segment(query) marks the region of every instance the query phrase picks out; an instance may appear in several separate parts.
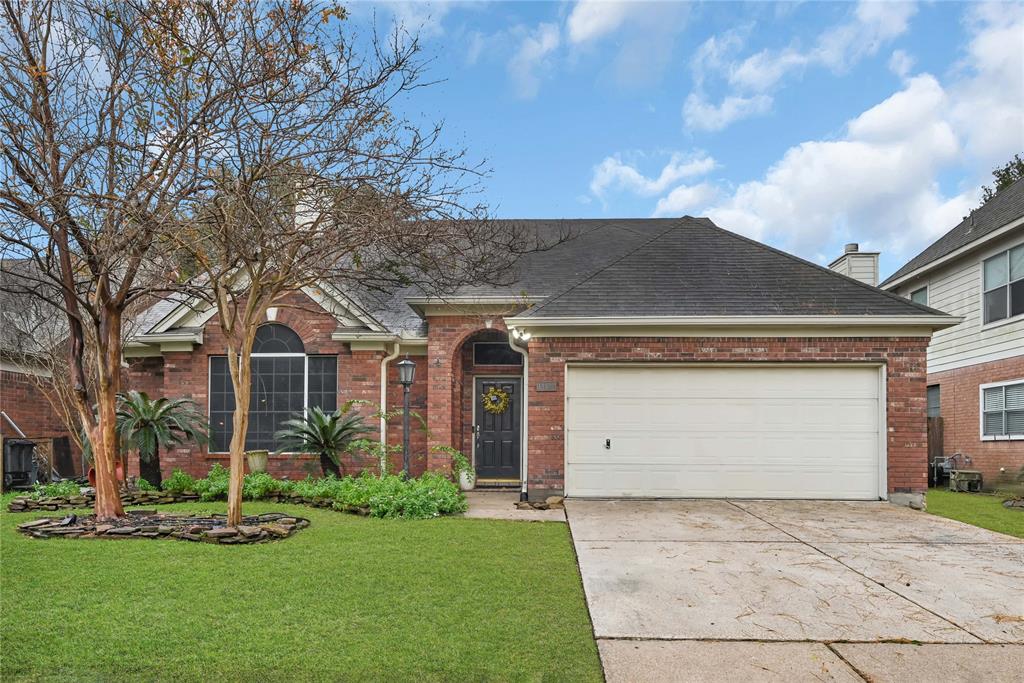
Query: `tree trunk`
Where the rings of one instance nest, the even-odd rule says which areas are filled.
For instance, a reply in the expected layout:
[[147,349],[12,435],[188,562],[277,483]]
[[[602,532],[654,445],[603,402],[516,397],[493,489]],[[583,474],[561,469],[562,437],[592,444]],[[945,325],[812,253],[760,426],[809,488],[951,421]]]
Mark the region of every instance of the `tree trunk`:
[[159,451],[158,449],[148,461],[140,456],[139,461],[140,477],[159,489],[162,483],[162,477]]
[[248,408],[250,400],[251,386],[251,355],[247,350],[251,348],[251,340],[247,340],[244,345],[248,352],[237,354],[229,347],[228,352],[228,362],[235,395],[235,408],[232,419],[233,433],[229,448],[230,458],[229,465],[230,471],[227,526],[236,526],[242,523],[242,489],[244,477],[245,443],[249,414]]
[[96,473],[96,493],[94,511],[97,519],[102,521],[124,517],[116,471],[119,454],[119,447],[116,429],[117,396],[120,386],[121,358],[120,313],[105,310],[97,331],[98,349],[98,394],[97,399],[98,423],[93,423],[92,419],[86,422],[90,427],[90,437],[93,447],[94,466]]
[[333,474],[333,475],[341,479],[341,471],[339,465],[335,464],[328,454],[324,453],[320,453],[320,461],[322,472],[325,477]]

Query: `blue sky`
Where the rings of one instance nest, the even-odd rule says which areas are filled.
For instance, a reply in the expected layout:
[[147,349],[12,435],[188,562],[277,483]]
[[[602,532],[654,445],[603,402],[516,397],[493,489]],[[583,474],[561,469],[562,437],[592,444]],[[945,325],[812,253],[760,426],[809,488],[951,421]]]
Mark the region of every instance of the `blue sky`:
[[759,3],[585,2],[409,2],[351,4],[353,22],[401,23],[421,33],[426,54],[433,59],[428,76],[443,80],[406,103],[409,115],[445,120],[447,144],[465,146],[492,169],[483,196],[496,215],[505,218],[707,215],[720,225],[822,263],[832,259],[849,240],[882,251],[882,272],[888,273],[955,224],[979,202],[981,184],[990,182],[990,170],[1024,148],[1024,4],[935,2]]

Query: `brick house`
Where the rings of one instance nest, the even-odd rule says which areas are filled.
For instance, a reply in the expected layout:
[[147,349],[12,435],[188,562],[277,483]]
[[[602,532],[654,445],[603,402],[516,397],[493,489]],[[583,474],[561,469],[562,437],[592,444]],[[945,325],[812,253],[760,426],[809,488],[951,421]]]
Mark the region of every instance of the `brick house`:
[[[404,293],[372,307],[325,287],[296,292],[269,312],[255,347],[253,417],[246,447],[274,449],[273,432],[283,418],[312,404],[332,409],[349,399],[372,401],[392,409],[402,404],[395,361],[407,356],[418,364],[411,401],[427,427],[413,433],[414,472],[449,467],[448,457],[430,446],[453,445],[472,459],[482,486],[514,486],[531,499],[561,492],[573,496],[834,498],[918,503],[926,487],[925,354],[932,332],[956,324],[954,318],[719,228],[706,218],[570,221],[574,237],[552,249],[527,255],[516,264],[516,282],[508,287],[472,287],[443,298]],[[164,470],[180,467],[198,475],[226,457],[233,401],[214,313],[164,300],[147,312],[141,330],[126,347],[129,383],[152,394],[194,398],[209,414],[215,435],[209,448],[180,449],[162,456]],[[318,469],[310,456],[271,454],[271,473],[296,477]],[[559,230],[564,221],[517,221],[521,229]],[[385,425],[388,443],[401,443],[401,424]],[[347,462],[349,472],[367,463]]]
[[936,332],[928,348],[927,396],[929,417],[941,417],[943,456],[959,455],[957,466],[981,471],[986,488],[1013,481],[1024,465],[1024,180],[1019,180],[1004,189],[882,282],[881,288],[962,318],[962,323]]
[[[48,347],[61,343],[64,339],[62,320],[59,313],[25,293],[0,291],[0,414],[0,439],[28,439],[35,443],[40,463],[46,462],[62,477],[75,477],[84,475],[81,453],[60,414],[50,401],[54,393]],[[16,279],[27,265],[23,261],[4,259],[2,266],[3,278]]]

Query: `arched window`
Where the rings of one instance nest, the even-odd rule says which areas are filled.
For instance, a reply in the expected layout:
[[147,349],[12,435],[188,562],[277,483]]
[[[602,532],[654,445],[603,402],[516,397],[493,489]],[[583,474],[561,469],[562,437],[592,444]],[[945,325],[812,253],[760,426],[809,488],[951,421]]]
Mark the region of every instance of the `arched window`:
[[287,326],[275,323],[270,323],[259,326],[254,339],[252,354],[273,354],[284,353],[301,354],[305,352],[303,343],[298,335]]
[[[306,355],[303,341],[293,330],[283,324],[269,323],[259,327],[254,341],[251,366],[252,388],[250,399],[250,414],[245,446],[247,450],[277,450],[274,436],[285,420],[302,415],[311,407],[316,406],[326,411],[334,411],[337,407],[337,356]],[[232,433],[232,419],[235,402],[226,356],[210,356],[210,394],[211,452],[228,452]]]

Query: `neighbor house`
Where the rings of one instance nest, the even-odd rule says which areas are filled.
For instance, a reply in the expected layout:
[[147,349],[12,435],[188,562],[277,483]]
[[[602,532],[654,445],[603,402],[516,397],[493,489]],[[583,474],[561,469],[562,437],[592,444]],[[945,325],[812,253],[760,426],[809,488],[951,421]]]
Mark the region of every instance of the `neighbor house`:
[[[919,501],[926,486],[925,354],[932,332],[956,325],[958,319],[720,228],[706,218],[522,222],[509,227],[555,233],[569,228],[574,237],[550,250],[527,254],[516,265],[516,281],[506,287],[471,287],[441,299],[406,292],[372,308],[354,294],[323,287],[296,292],[270,311],[254,345],[254,391],[247,449],[275,449],[274,429],[291,414],[316,404],[330,410],[351,399],[401,406],[396,361],[408,356],[418,364],[411,399],[427,428],[414,433],[414,471],[448,468],[448,455],[429,447],[450,444],[471,456],[482,485],[514,487],[532,499],[553,494],[599,497],[739,497]],[[130,384],[153,394],[194,398],[210,416],[214,436],[209,448],[183,448],[162,456],[164,470],[179,467],[201,475],[215,462],[225,462],[234,401],[215,311],[163,301],[148,312],[142,330],[126,347]],[[315,457],[274,454],[271,473],[299,478],[317,469]],[[388,442],[401,443],[400,424],[386,425]],[[365,463],[348,461],[349,472]]]
[[884,281],[881,288],[964,319],[960,324],[936,332],[928,349],[928,415],[942,418],[943,455],[960,454],[958,467],[980,470],[988,487],[1013,480],[1024,466],[1024,179],[1005,188]]
[[[52,374],[61,353],[57,348],[64,338],[63,319],[59,312],[27,292],[19,292],[12,288],[0,288],[0,414],[0,439],[28,439],[35,443],[40,462],[49,463],[61,476],[71,477],[84,475],[80,450],[75,444],[61,411],[55,410],[53,402],[60,403]],[[9,286],[28,266],[26,261],[5,259],[0,264],[0,275]]]

